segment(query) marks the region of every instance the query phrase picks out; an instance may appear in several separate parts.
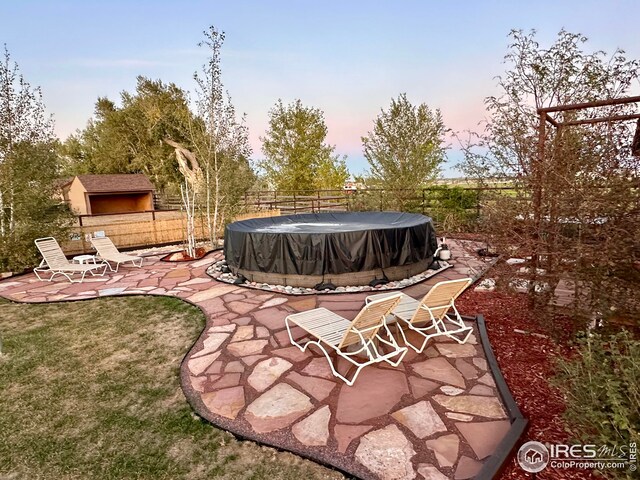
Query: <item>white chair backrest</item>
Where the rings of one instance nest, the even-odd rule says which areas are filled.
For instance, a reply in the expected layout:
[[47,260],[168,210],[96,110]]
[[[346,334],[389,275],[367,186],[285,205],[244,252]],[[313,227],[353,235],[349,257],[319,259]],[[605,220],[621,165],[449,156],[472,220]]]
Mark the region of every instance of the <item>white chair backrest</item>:
[[113,243],[109,237],[100,237],[98,238],[91,238],[91,242],[94,247],[98,253],[102,257],[107,257],[111,255],[120,253]]
[[36,246],[40,252],[45,262],[50,269],[54,269],[68,266],[69,262],[55,238],[50,237],[36,239],[35,242]]

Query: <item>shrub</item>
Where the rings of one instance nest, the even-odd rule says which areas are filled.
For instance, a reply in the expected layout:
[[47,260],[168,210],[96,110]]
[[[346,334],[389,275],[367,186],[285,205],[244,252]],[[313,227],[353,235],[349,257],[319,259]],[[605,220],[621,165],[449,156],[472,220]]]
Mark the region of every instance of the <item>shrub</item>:
[[425,189],[426,213],[431,216],[441,229],[448,233],[473,230],[478,216],[479,194],[478,190],[464,188],[457,186],[440,185]]
[[[624,330],[613,335],[590,334],[578,340],[577,356],[569,360],[561,358],[558,361],[559,370],[553,383],[564,393],[566,400],[565,420],[567,420],[569,432],[580,442],[599,445],[616,446],[628,445],[632,442],[640,444],[640,434],[638,430],[640,425],[640,341],[633,338],[629,332]],[[619,470],[608,470],[601,473],[614,478],[624,478],[627,473]]]

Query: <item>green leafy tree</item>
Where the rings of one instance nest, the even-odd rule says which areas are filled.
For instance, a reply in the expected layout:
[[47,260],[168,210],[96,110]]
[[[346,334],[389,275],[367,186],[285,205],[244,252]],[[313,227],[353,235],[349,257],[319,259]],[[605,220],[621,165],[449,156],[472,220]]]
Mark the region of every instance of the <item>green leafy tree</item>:
[[409,197],[415,196],[415,192],[437,177],[440,171],[439,167],[445,160],[444,137],[446,130],[439,110],[432,111],[425,103],[415,106],[411,104],[404,93],[396,99],[392,99],[388,111],[382,110],[374,122],[373,130],[362,138],[364,155],[371,167],[370,177],[367,182],[371,185],[393,190],[397,201],[404,207]]
[[305,107],[299,99],[285,106],[280,99],[269,113],[269,127],[265,137],[260,137],[263,143],[262,150],[266,158],[259,164],[265,172],[265,178],[272,187],[278,190],[292,190],[311,191],[321,189],[342,189],[349,175],[344,158],[340,158],[334,154],[335,147],[325,143],[327,132],[323,112],[317,108]]
[[5,45],[4,57],[0,65],[0,270],[18,270],[36,264],[36,253],[33,242],[35,238],[46,236],[63,237],[71,217],[68,210],[56,196],[55,180],[59,172],[59,158],[57,152],[57,140],[54,135],[52,118],[46,115],[40,89],[31,87],[19,72],[18,64],[12,61]]
[[145,173],[159,189],[174,189],[181,180],[173,150],[162,141],[165,137],[189,145],[188,133],[190,122],[194,121],[188,106],[187,97],[184,91],[172,83],[166,84],[159,80],[151,80],[139,75],[135,93],[121,92],[121,107],[107,98],[99,98],[96,103],[94,119],[90,119],[86,128],[69,137],[64,144],[63,150],[67,163],[65,170],[70,174],[89,173]]

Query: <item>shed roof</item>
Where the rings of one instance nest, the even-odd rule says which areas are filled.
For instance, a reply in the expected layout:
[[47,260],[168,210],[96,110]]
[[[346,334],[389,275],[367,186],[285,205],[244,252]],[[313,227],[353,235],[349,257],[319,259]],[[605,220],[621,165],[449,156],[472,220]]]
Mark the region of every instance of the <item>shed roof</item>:
[[146,192],[155,190],[154,186],[146,176],[142,174],[90,174],[86,175],[77,175],[78,179],[88,193],[115,192]]

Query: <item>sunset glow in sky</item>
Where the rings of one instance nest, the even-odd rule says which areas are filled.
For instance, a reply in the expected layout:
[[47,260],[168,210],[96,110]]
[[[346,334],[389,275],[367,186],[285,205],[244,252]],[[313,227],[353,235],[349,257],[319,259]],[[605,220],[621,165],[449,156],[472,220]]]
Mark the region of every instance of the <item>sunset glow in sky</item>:
[[[213,24],[227,34],[222,56],[223,80],[239,113],[246,113],[255,159],[262,157],[259,137],[265,134],[269,110],[280,97],[286,104],[298,98],[306,105],[323,109],[329,132],[328,139],[338,154],[347,156],[351,172],[360,173],[368,166],[362,155],[361,137],[371,129],[375,116],[403,91],[411,101],[441,109],[446,126],[455,131],[478,128],[485,117],[483,98],[498,93],[495,77],[504,72],[503,57],[507,51],[509,29],[537,30],[541,45],[548,46],[561,28],[586,35],[590,40],[586,48],[611,53],[618,47],[625,49],[629,58],[640,58],[640,36],[637,25],[640,14],[640,4],[637,0],[505,1],[442,2],[430,1],[210,1],[0,1],[0,6],[0,43],[5,43],[29,83],[42,88],[46,106],[55,117],[57,134],[63,139],[77,129],[85,127],[99,95],[118,100],[121,90],[133,91],[137,74],[174,83],[188,91],[194,92],[193,74],[206,60],[206,51],[197,47],[204,29]],[[451,167],[461,159],[452,138],[445,176],[461,175]]]

